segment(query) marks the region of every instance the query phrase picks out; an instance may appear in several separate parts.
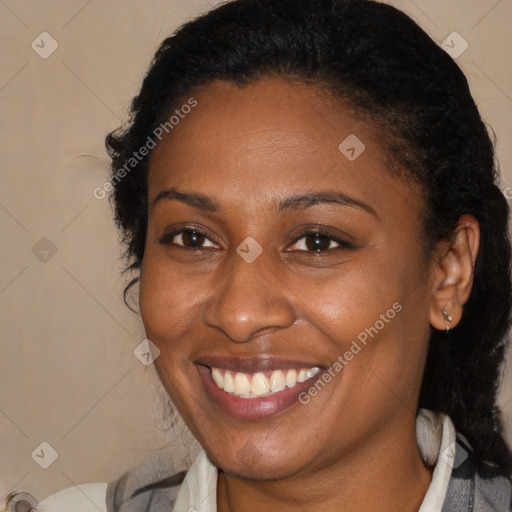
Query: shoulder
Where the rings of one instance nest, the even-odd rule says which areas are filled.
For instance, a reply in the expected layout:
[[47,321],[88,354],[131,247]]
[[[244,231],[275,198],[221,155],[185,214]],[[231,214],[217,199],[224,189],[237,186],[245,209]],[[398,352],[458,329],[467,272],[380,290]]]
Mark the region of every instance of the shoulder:
[[39,512],[62,512],[71,510],[75,512],[108,512],[106,506],[106,499],[107,483],[92,483],[88,484],[83,484],[65,489],[51,495],[39,503],[37,510]]
[[149,460],[130,469],[109,482],[101,483],[84,484],[62,490],[48,497],[39,503],[38,512],[99,512],[138,512],[142,510],[146,511],[157,512],[161,511],[172,512],[181,485],[186,475],[186,471],[180,471],[170,474],[163,471],[161,466]]
[[504,511],[512,511],[512,483],[511,478],[498,473],[492,464],[481,464],[477,466],[474,452],[464,436],[457,434],[452,472],[450,479],[446,498],[442,512],[465,511],[477,510],[483,512]]
[[140,467],[126,472],[120,477],[108,483],[106,490],[105,499],[107,508],[107,512],[134,512],[142,510],[161,511],[172,512],[176,500],[183,481],[186,475],[186,471],[178,472],[162,478],[153,478],[149,480],[141,478]]
[[149,510],[160,511],[172,512],[182,482],[186,474],[185,472],[180,472],[141,486],[137,469],[131,469],[120,477],[107,483],[95,483],[78,485],[64,489],[48,497],[39,503],[37,512],[67,512],[71,510],[75,512],[133,512],[143,510]]

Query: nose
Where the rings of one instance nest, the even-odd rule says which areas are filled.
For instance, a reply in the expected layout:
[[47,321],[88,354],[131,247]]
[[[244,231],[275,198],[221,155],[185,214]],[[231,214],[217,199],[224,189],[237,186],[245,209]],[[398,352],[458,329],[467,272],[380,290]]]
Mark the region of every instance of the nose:
[[248,263],[236,253],[232,256],[233,262],[229,262],[229,269],[215,288],[213,300],[208,303],[204,312],[204,320],[207,325],[220,330],[234,342],[242,343],[250,341],[255,335],[292,325],[295,320],[295,312],[292,304],[289,299],[291,291],[277,276],[277,272],[272,270],[265,260],[265,250],[254,262]]

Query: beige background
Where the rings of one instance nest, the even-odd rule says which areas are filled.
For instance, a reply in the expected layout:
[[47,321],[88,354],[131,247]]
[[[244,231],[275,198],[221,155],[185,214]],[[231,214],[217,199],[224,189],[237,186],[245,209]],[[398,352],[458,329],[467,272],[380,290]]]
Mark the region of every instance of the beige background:
[[[108,1],[91,0],[47,1],[0,0],[0,225],[2,236],[0,252],[0,319],[2,342],[0,377],[0,498],[13,489],[24,489],[41,498],[57,490],[78,483],[109,480],[150,454],[166,457],[167,452],[157,449],[165,444],[182,445],[184,436],[172,437],[165,429],[170,423],[163,418],[164,402],[151,366],[143,366],[132,353],[145,336],[140,321],[123,305],[120,251],[108,201],[95,199],[91,192],[108,178],[103,136],[126,119],[127,108],[160,41],[183,22],[218,2],[202,0]],[[512,185],[512,114],[511,36],[512,4],[509,0],[398,0],[389,2],[411,14],[439,44],[453,31],[459,32],[470,46],[457,60],[466,73],[485,120],[492,126],[498,137],[497,146],[503,172],[503,189]],[[49,469],[42,469],[31,455],[41,442],[48,442],[59,454]],[[45,60],[31,48],[32,41],[40,42],[42,32],[47,32],[58,42],[58,49]],[[508,427],[508,439],[512,444],[512,396],[510,375],[503,385],[501,399]],[[58,250],[53,256],[47,241],[38,242],[45,236]],[[43,447],[46,461],[52,453]]]

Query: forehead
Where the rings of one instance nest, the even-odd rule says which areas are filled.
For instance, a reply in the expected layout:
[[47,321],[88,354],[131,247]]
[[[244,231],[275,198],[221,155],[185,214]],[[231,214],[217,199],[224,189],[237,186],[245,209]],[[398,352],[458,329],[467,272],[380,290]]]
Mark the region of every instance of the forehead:
[[[192,186],[231,202],[245,197],[245,203],[270,198],[281,198],[292,192],[335,188],[354,195],[365,195],[367,200],[380,202],[388,188],[391,195],[411,195],[410,188],[392,176],[388,168],[388,156],[382,146],[378,128],[357,116],[345,102],[333,97],[320,88],[275,77],[261,80],[241,87],[229,82],[214,82],[200,88],[193,95],[198,105],[180,121],[162,140],[155,149],[150,166],[149,185],[150,202],[161,189],[179,185]],[[388,197],[392,202],[397,198]]]

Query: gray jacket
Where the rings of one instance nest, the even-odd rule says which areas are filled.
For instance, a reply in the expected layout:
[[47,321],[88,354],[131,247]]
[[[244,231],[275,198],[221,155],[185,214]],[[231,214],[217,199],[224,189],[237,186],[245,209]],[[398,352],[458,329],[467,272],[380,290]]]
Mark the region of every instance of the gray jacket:
[[[477,472],[473,452],[462,437],[457,436],[455,461],[467,457],[459,466],[453,468],[442,512],[512,512],[512,483],[509,478],[494,475],[491,466]],[[144,476],[132,470],[123,474],[119,479],[109,482],[107,489],[107,512],[172,512],[182,482],[187,472],[180,472],[159,480],[143,484]]]

